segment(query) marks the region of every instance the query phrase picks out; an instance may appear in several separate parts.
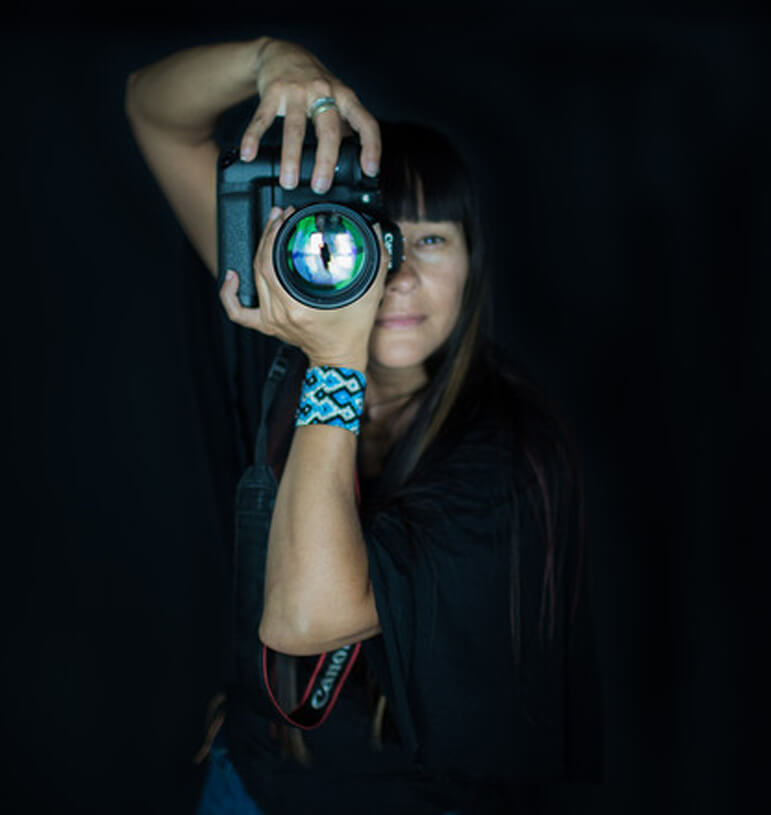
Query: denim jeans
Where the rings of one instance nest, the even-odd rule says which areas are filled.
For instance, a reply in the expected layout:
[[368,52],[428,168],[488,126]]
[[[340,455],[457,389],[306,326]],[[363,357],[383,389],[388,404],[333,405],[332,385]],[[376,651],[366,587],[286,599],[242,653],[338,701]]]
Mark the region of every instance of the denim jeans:
[[[214,740],[207,763],[206,774],[196,815],[265,815],[246,791],[240,778],[228,755],[228,750],[221,729]],[[457,812],[448,812],[443,815],[462,815]]]
[[235,768],[229,758],[228,751],[221,729],[215,739],[208,758],[205,778],[196,815],[265,815],[255,803],[246,790]]

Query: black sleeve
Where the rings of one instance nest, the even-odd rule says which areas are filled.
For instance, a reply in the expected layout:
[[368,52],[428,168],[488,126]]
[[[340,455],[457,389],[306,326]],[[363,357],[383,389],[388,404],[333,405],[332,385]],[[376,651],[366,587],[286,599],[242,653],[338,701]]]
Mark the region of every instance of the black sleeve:
[[[370,574],[383,635],[369,642],[367,653],[385,693],[404,747],[425,767],[477,776],[528,779],[562,777],[565,757],[565,648],[561,630],[554,648],[540,648],[538,630],[544,562],[543,548],[524,501],[519,501],[514,459],[493,439],[469,439],[440,460],[415,488],[374,517],[364,529],[369,554]],[[520,620],[522,644],[519,660],[515,658],[512,637],[513,619]],[[516,570],[521,590],[518,596],[511,589]],[[519,555],[512,557],[512,535]]]

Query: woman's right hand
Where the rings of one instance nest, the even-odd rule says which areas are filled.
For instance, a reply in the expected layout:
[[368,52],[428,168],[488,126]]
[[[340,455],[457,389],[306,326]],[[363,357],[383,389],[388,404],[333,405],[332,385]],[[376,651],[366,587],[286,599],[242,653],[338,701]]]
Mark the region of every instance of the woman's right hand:
[[352,90],[333,75],[318,59],[301,46],[267,37],[252,40],[195,47],[179,51],[132,73],[126,82],[126,112],[139,147],[184,230],[215,279],[218,275],[217,222],[217,166],[219,151],[215,138],[216,122],[225,111],[259,93],[261,100],[243,135],[240,149],[245,160],[253,160],[261,138],[277,116],[285,117],[281,167],[281,185],[292,189],[297,183],[304,134],[311,105],[317,99],[330,95],[337,105],[317,115],[314,122],[318,143],[312,183],[317,192],[326,192],[332,183],[341,139],[350,127],[359,134],[362,146],[361,163],[364,173],[377,175],[381,152],[380,129],[374,117],[363,107]]
[[257,72],[257,86],[260,102],[242,137],[240,148],[242,161],[250,161],[257,155],[260,140],[276,117],[284,116],[281,158],[280,185],[287,189],[295,188],[298,182],[301,154],[309,111],[314,101],[323,97],[332,97],[337,105],[319,114],[314,118],[317,146],[311,186],[318,193],[325,193],[332,184],[341,140],[352,130],[359,134],[361,145],[361,168],[370,177],[378,174],[381,154],[380,130],[377,121],[363,106],[352,89],[339,80],[313,55],[301,46],[285,41],[265,38],[260,44]]

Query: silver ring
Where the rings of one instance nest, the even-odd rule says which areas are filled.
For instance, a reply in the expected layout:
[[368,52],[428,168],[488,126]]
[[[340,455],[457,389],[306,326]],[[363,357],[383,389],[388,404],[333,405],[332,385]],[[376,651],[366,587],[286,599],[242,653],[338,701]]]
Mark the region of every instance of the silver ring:
[[338,107],[334,98],[329,96],[324,97],[320,97],[313,101],[310,107],[308,115],[311,120],[315,120],[315,117],[327,110]]

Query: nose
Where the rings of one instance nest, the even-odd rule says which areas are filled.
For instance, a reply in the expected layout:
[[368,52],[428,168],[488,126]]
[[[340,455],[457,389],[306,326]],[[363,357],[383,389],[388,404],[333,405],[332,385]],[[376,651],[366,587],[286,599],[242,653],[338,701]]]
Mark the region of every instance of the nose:
[[386,290],[397,293],[406,293],[412,290],[418,284],[418,275],[408,253],[405,253],[404,259],[398,268],[389,275],[386,285]]

